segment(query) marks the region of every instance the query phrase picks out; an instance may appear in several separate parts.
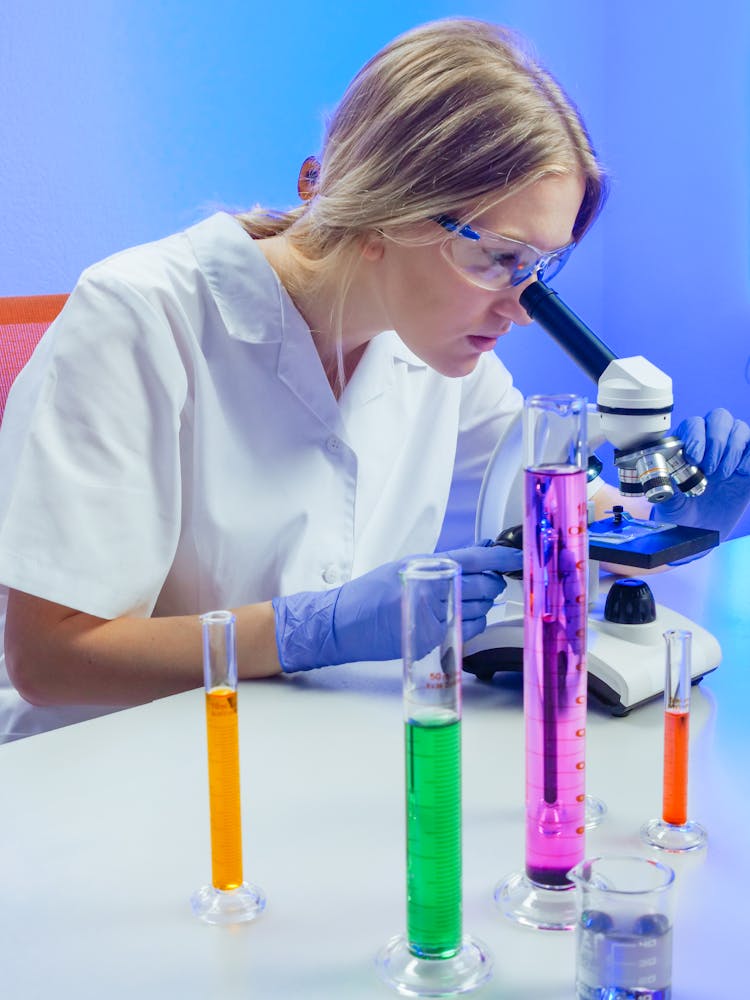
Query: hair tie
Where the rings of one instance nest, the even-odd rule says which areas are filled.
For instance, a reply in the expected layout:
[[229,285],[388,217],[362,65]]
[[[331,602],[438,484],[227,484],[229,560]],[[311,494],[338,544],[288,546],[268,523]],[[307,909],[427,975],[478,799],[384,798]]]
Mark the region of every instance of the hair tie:
[[306,202],[311,200],[316,193],[321,167],[319,160],[313,155],[306,157],[301,167],[297,184],[297,188],[298,194],[301,200]]

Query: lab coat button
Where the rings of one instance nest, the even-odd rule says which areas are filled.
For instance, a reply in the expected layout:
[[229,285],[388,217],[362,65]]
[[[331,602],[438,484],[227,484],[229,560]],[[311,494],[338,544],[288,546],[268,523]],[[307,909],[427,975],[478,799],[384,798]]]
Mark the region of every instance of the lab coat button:
[[333,435],[331,435],[326,442],[326,447],[329,452],[334,453],[338,453],[341,448],[341,442],[339,438]]
[[333,565],[329,565],[323,570],[322,575],[324,582],[331,584],[337,584],[339,577],[338,569]]

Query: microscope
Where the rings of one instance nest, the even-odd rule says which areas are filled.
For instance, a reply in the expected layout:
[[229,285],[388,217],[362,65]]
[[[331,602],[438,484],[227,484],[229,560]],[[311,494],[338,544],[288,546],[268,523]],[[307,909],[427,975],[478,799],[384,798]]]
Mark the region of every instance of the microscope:
[[[587,664],[589,692],[615,715],[625,715],[635,707],[662,695],[664,680],[664,632],[668,629],[689,629],[693,635],[692,677],[694,684],[720,664],[720,644],[707,630],[674,611],[656,604],[646,581],[630,577],[613,581],[605,594],[599,590],[599,563],[604,562],[639,569],[651,569],[701,554],[719,544],[719,532],[654,520],[637,519],[615,504],[609,518],[588,522],[590,563]],[[593,450],[608,442],[612,447],[622,497],[643,497],[656,506],[680,493],[688,497],[698,496],[707,488],[704,473],[686,460],[680,439],[670,434],[673,399],[671,378],[643,357],[618,358],[548,286],[538,279],[526,288],[519,299],[527,312],[597,384],[597,402],[588,406],[589,477],[595,479],[602,467]],[[492,538],[498,543],[521,547],[523,514],[522,419],[520,414],[497,445],[486,470],[478,502],[475,531],[477,540]],[[498,604],[489,612],[487,630],[464,645],[464,669],[482,680],[490,680],[497,671],[522,671],[524,618],[522,579],[515,573]],[[516,475],[508,475],[508,468],[518,468]]]

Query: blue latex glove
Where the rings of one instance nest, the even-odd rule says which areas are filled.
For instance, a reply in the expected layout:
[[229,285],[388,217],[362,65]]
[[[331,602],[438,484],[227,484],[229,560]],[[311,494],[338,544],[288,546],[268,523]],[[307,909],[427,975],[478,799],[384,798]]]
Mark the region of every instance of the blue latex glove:
[[[336,664],[368,660],[390,660],[401,656],[401,603],[402,587],[398,571],[405,561],[401,560],[386,564],[337,588],[320,592],[305,592],[272,599],[276,621],[276,639],[282,670],[291,672]],[[454,560],[461,566],[462,632],[464,641],[478,634],[486,627],[486,615],[498,595],[506,588],[501,573],[522,568],[522,551],[501,546],[476,545],[439,554]],[[441,609],[437,607],[430,610],[434,617],[430,623],[427,610],[424,628],[434,627],[439,641],[444,620],[440,621]]]
[[707,479],[706,491],[700,497],[688,497],[678,491],[673,499],[652,506],[651,519],[718,530],[722,541],[729,536],[750,502],[750,426],[745,422],[734,418],[726,409],[718,408],[709,412],[705,418],[693,417],[681,421],[674,434],[683,441],[683,451],[688,461],[702,469]]

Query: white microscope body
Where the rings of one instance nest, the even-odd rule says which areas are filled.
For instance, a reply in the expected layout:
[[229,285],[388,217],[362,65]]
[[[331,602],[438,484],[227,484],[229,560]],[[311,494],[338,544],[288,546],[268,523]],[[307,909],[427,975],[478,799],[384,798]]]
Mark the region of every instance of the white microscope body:
[[[600,560],[648,568],[692,555],[718,544],[718,534],[656,522],[633,520],[628,515],[590,525],[590,560],[587,662],[590,692],[619,716],[663,693],[665,651],[663,633],[670,628],[692,631],[692,675],[695,682],[719,665],[722,653],[717,639],[695,622],[655,602],[645,582],[638,590],[638,606],[633,606],[628,593],[616,593],[608,603],[606,591],[620,586],[620,580],[599,587]],[[542,282],[534,282],[520,297],[525,307],[597,382],[597,406],[589,404],[588,435],[589,454],[606,441],[613,445],[622,495],[642,495],[656,504],[674,495],[676,488],[689,497],[701,494],[706,486],[702,472],[684,461],[680,439],[669,436],[673,399],[671,378],[641,356],[618,360]],[[523,489],[522,418],[520,414],[496,447],[483,479],[476,516],[475,539],[495,538],[504,531],[523,524]],[[522,580],[509,578],[506,590],[488,616],[487,630],[464,645],[464,668],[487,680],[498,670],[522,670],[524,618]],[[588,486],[591,493],[596,490],[596,480]],[[543,315],[535,314],[540,303]],[[634,583],[630,577],[622,585]]]

